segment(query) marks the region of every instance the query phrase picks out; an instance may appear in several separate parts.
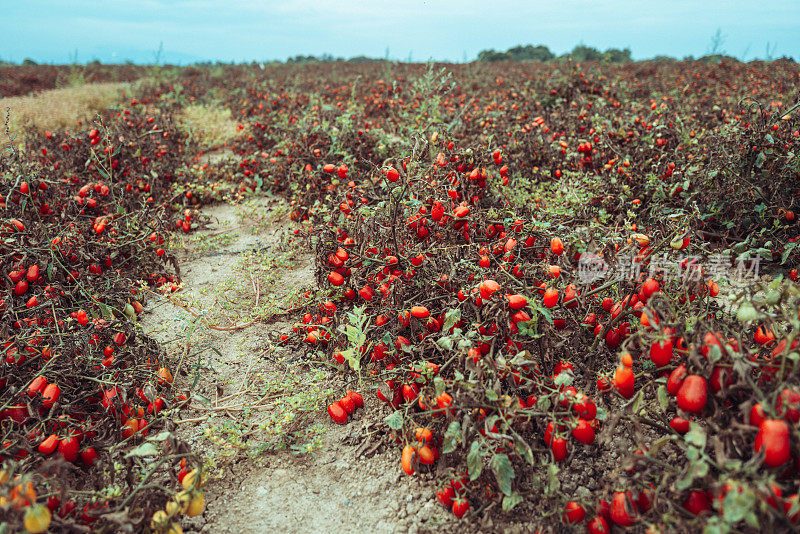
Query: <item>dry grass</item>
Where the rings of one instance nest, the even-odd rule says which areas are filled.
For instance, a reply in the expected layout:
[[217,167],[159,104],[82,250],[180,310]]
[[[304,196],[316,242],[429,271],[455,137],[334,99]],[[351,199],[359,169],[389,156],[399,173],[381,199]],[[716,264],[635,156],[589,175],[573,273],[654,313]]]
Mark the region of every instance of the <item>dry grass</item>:
[[88,85],[51,90],[36,94],[0,99],[0,107],[4,120],[6,107],[11,109],[10,128],[12,136],[16,133],[20,139],[24,136],[25,132],[33,129],[37,131],[75,129],[80,121],[91,120],[96,113],[118,102],[124,92],[129,92],[131,85],[127,83],[98,83]]
[[230,110],[219,106],[200,104],[194,104],[184,107],[180,115],[181,126],[185,133],[194,139],[204,149],[216,148],[222,146],[231,141],[242,132],[238,128],[238,124],[233,118]]

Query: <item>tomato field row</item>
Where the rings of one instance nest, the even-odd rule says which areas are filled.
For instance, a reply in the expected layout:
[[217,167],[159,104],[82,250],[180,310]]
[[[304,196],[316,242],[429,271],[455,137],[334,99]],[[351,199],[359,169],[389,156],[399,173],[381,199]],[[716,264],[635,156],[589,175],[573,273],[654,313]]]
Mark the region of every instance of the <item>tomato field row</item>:
[[[180,279],[169,236],[202,227],[201,205],[270,192],[283,195],[291,207],[294,238],[315,248],[318,298],[297,314],[293,335],[279,340],[313,362],[338,368],[354,383],[327,406],[332,421],[345,425],[364,402],[383,406],[382,439],[406,476],[435,472],[429,495],[459,518],[490,514],[547,529],[559,524],[598,533],[617,527],[656,531],[792,530],[800,515],[799,353],[800,289],[797,284],[800,121],[796,117],[800,69],[789,63],[641,63],[615,66],[565,63],[425,66],[388,64],[191,68],[150,83],[81,130],[28,135],[25,146],[0,160],[2,177],[3,362],[0,366],[0,508],[27,528],[84,524],[102,532],[126,523],[160,532],[178,531],[180,515],[202,513],[202,462],[175,434],[171,418],[187,399],[172,360],[136,327],[148,291],[174,291]],[[225,106],[239,126],[231,160],[200,164],[201,145],[177,125],[181,108],[197,103]]]

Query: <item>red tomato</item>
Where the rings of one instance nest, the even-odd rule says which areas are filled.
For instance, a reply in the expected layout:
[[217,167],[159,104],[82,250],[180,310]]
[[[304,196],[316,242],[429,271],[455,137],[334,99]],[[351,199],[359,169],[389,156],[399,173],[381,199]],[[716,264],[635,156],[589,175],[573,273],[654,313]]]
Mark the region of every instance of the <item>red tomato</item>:
[[43,407],[48,408],[52,406],[60,397],[60,388],[55,384],[51,383],[44,388],[42,396],[43,402]]
[[669,364],[673,354],[673,342],[671,337],[660,342],[653,343],[650,348],[649,355],[651,360],[655,363],[657,367],[663,367]]
[[749,424],[756,427],[760,426],[762,421],[766,418],[761,403],[757,403],[751,407],[749,415]]
[[583,444],[591,444],[595,439],[595,432],[593,427],[587,420],[579,419],[576,427],[572,431],[572,436],[579,442]]
[[345,424],[347,421],[347,412],[342,406],[339,401],[337,401],[328,406],[328,412],[333,421],[339,424]]
[[609,534],[610,532],[609,526],[606,520],[602,516],[598,516],[588,523],[587,527],[589,534]]
[[614,379],[614,385],[618,392],[626,399],[632,397],[634,393],[634,387],[635,377],[633,371],[628,367],[622,365],[616,368]]
[[80,452],[80,456],[83,462],[88,466],[92,466],[99,456],[94,447],[88,447]]
[[696,516],[706,511],[711,511],[712,507],[707,494],[705,490],[693,490],[682,504],[682,506],[689,512]]
[[339,401],[340,404],[345,411],[348,415],[353,413],[356,408],[355,403],[352,398],[348,396],[343,396]]
[[617,524],[625,527],[634,525],[639,522],[638,511],[633,502],[632,497],[630,492],[615,492],[610,503],[610,516],[612,521]]
[[681,434],[684,434],[688,432],[690,428],[690,421],[679,417],[674,417],[669,423],[672,428],[677,432]]
[[357,392],[348,390],[345,394],[352,399],[356,407],[356,408],[363,407],[364,403],[363,398],[361,394]]
[[551,239],[550,248],[553,254],[558,255],[562,254],[564,250],[564,246],[562,241],[559,237],[555,237]]
[[761,423],[755,439],[754,448],[756,452],[764,451],[764,464],[770,467],[777,467],[786,463],[790,460],[791,456],[789,428],[786,422],[782,420],[770,419],[765,419]]
[[75,462],[79,454],[79,440],[74,436],[70,436],[61,440],[58,446],[58,452],[67,462]]
[[552,288],[548,288],[544,293],[543,298],[543,302],[546,308],[552,308],[558,303],[559,295],[558,291]]
[[680,409],[690,413],[700,413],[706,405],[707,397],[707,385],[706,381],[703,377],[696,375],[690,375],[686,377],[677,394],[677,404]]
[[453,503],[453,499],[455,496],[455,492],[453,488],[449,485],[445,486],[437,492],[437,501],[447,508],[451,508]]
[[687,372],[685,365],[682,364],[672,371],[668,379],[667,385],[666,387],[668,392],[672,395],[676,395],[681,387],[686,376]]
[[413,475],[415,471],[415,466],[417,459],[417,451],[414,447],[410,445],[406,445],[402,450],[401,459],[401,466],[404,472],[409,475]]
[[38,450],[41,454],[46,455],[50,455],[55,451],[59,444],[60,439],[57,435],[53,434],[43,440],[39,445]]
[[551,448],[555,461],[558,462],[564,461],[568,457],[568,452],[567,441],[563,438],[558,437],[552,440]]
[[452,511],[455,516],[460,519],[466,514],[469,509],[469,501],[464,498],[458,498],[453,501]]
[[571,524],[576,524],[582,522],[584,519],[586,514],[585,510],[581,505],[574,501],[570,501],[566,506],[565,511],[563,517],[564,522]]
[[43,376],[37,376],[31,383],[28,387],[27,392],[29,397],[34,397],[43,391],[47,385],[47,379]]

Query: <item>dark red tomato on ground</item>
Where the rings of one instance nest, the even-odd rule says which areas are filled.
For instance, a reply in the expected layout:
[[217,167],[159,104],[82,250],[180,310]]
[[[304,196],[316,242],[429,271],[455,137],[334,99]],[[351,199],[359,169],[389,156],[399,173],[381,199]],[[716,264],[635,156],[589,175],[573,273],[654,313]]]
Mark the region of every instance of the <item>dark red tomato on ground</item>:
[[60,397],[60,388],[55,384],[51,383],[46,386],[43,391],[42,396],[43,403],[43,407],[48,408],[52,406]]
[[577,425],[572,431],[572,436],[579,442],[583,444],[590,444],[594,442],[595,438],[595,432],[593,426],[587,421],[579,418]]
[[608,523],[603,517],[598,516],[588,523],[587,527],[589,534],[610,534],[610,529]]
[[344,396],[338,401],[347,414],[351,414],[355,411],[356,407],[354,402],[352,398],[348,396]]
[[672,428],[677,432],[681,434],[684,434],[688,432],[690,428],[690,421],[679,417],[674,417],[669,423]]
[[453,501],[452,511],[457,518],[462,518],[466,514],[469,509],[469,501],[463,498],[458,498]]
[[615,492],[610,503],[610,516],[612,521],[617,524],[625,527],[634,525],[639,522],[638,511],[634,503],[630,492]]
[[328,412],[333,421],[339,424],[345,424],[347,421],[347,413],[340,403],[341,402],[337,401],[328,406]]
[[67,462],[74,462],[78,458],[79,452],[79,442],[77,438],[73,436],[70,436],[61,440],[58,446],[58,452]]
[[58,436],[53,434],[43,440],[39,445],[38,450],[41,454],[46,455],[50,455],[55,451],[58,446],[60,440]]
[[696,516],[706,511],[711,511],[712,507],[707,494],[705,490],[693,490],[682,504],[682,506],[689,512]]
[[447,508],[452,508],[453,500],[455,496],[455,491],[449,484],[439,490],[437,493],[437,501]]
[[564,522],[571,524],[576,524],[582,522],[586,515],[585,510],[580,504],[574,501],[570,501],[565,507],[565,511],[563,517]]

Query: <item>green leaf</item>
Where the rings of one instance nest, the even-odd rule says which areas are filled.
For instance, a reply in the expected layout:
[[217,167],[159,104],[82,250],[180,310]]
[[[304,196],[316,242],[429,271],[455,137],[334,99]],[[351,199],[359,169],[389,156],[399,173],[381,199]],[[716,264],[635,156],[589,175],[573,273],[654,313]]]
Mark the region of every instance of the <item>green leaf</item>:
[[98,303],[98,307],[103,317],[112,318],[113,318],[113,313],[110,308],[106,305],[102,303]]
[[512,492],[512,481],[515,476],[513,467],[507,455],[505,454],[496,454],[492,459],[491,465],[494,470],[499,488],[505,495],[510,496]]
[[552,316],[552,315],[549,310],[545,308],[538,307],[537,306],[536,311],[540,313],[550,325],[553,325],[554,323]]
[[640,389],[637,393],[633,400],[631,401],[632,411],[634,414],[638,414],[639,408],[643,398],[643,389]]
[[462,430],[460,422],[456,421],[452,421],[449,425],[444,435],[442,453],[445,454],[453,452],[457,447],[461,439]]
[[552,463],[548,465],[547,480],[548,478],[548,489],[546,493],[552,495],[559,489],[560,485],[560,477],[558,476],[560,471],[559,467],[555,464]]
[[154,436],[148,438],[147,437],[148,441],[165,441],[171,437],[172,433],[168,431],[163,431],[158,434]]
[[781,264],[785,264],[790,254],[797,246],[797,242],[790,242],[785,246],[784,251],[782,255],[781,262]]
[[398,409],[384,419],[385,422],[388,427],[394,430],[398,430],[402,429],[403,425],[403,418],[402,414]]
[[566,386],[570,385],[573,381],[574,377],[572,373],[567,371],[561,371],[555,378],[553,383],[557,386]]
[[533,454],[531,447],[523,440],[519,438],[515,438],[515,445],[518,453],[531,465],[533,465],[535,460]]
[[138,446],[127,453],[126,452],[125,458],[135,457],[154,456],[158,455],[159,451],[154,444],[148,441]]
[[444,324],[441,331],[448,332],[461,318],[461,311],[458,307],[447,312],[446,311]]
[[675,483],[676,488],[681,491],[688,489],[696,478],[702,478],[708,474],[709,467],[707,463],[703,461],[693,461],[689,467],[686,476]]
[[472,444],[469,452],[467,456],[467,464],[470,480],[476,480],[481,475],[483,464],[480,452],[481,444],[479,440],[475,440]]
[[445,382],[442,378],[437,376],[434,379],[435,395],[436,393],[436,397],[445,391],[447,386]]
[[746,301],[742,303],[737,311],[737,320],[740,322],[745,323],[757,320],[761,316],[750,301]]
[[708,521],[704,527],[703,534],[725,534],[729,532],[729,528],[725,525],[720,522],[718,517],[711,517]]
[[737,491],[728,491],[724,500],[724,518],[727,523],[734,524],[744,519],[746,515],[752,511],[752,507],[755,502],[751,495]]
[[356,352],[352,348],[348,348],[347,350],[341,351],[342,355],[348,363],[351,368],[355,371],[359,371],[361,366],[360,363],[360,359],[356,356]]
[[449,336],[444,336],[446,337],[442,337],[437,340],[437,344],[444,349],[448,351],[452,350],[454,344],[453,339]]
[[524,500],[522,496],[517,492],[515,492],[510,495],[506,495],[503,499],[502,504],[502,510],[505,512],[511,511],[515,506],[519,504]]
[[691,423],[689,432],[685,436],[685,441],[695,446],[702,451],[705,447],[707,438],[704,430],[699,424],[695,423]]
[[660,385],[657,390],[657,395],[658,401],[662,411],[666,411],[668,407],[668,394],[664,385]]

